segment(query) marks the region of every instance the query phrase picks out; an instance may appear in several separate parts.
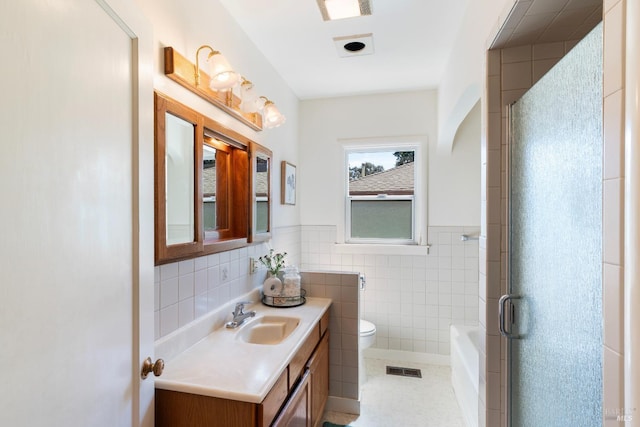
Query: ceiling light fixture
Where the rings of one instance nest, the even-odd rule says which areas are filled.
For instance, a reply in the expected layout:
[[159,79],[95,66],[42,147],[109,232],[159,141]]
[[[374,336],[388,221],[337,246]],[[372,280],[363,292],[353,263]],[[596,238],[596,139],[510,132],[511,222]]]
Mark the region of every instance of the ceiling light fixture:
[[362,16],[371,15],[371,7],[370,0],[317,0],[324,21],[341,19]]
[[211,46],[203,45],[196,51],[195,83],[198,87],[200,78],[199,56],[201,49],[209,49],[210,51],[206,61],[209,63],[210,74],[210,88],[214,90],[227,90],[235,86],[240,79],[240,77],[233,69],[225,57],[218,51],[214,50]]

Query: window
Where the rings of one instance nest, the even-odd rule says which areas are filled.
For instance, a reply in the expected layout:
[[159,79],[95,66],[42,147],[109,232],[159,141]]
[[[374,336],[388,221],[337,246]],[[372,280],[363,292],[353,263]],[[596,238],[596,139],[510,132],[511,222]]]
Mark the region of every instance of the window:
[[416,243],[416,225],[415,221],[416,203],[415,195],[416,171],[416,147],[385,147],[373,149],[346,149],[348,167],[347,182],[348,189],[346,204],[346,241],[350,243],[367,243],[412,244]]

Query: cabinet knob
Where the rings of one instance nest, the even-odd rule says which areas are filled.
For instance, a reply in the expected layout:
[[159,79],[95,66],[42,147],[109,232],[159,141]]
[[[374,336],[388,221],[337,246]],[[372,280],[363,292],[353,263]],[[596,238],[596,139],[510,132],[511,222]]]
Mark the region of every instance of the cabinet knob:
[[141,377],[142,379],[146,379],[149,374],[153,372],[154,376],[159,376],[163,373],[164,367],[164,359],[157,359],[155,363],[152,361],[151,357],[144,360],[142,368]]

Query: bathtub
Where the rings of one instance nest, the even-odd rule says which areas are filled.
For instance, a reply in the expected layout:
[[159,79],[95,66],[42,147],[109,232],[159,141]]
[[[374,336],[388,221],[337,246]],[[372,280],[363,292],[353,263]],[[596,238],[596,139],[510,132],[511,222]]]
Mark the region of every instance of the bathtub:
[[450,325],[450,341],[451,375],[453,388],[464,418],[468,427],[478,427],[478,399],[479,377],[478,326]]

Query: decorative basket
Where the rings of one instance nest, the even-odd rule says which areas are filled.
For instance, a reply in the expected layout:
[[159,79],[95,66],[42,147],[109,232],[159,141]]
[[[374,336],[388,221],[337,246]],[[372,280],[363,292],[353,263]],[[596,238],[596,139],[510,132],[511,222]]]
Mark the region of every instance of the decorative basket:
[[262,303],[268,306],[275,307],[280,307],[284,308],[289,307],[294,307],[302,305],[306,302],[306,297],[305,299],[306,291],[302,288],[299,296],[286,297],[284,296],[270,296],[262,295]]

